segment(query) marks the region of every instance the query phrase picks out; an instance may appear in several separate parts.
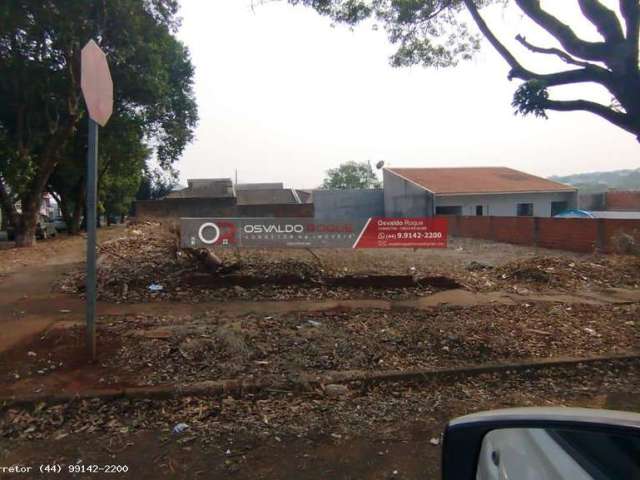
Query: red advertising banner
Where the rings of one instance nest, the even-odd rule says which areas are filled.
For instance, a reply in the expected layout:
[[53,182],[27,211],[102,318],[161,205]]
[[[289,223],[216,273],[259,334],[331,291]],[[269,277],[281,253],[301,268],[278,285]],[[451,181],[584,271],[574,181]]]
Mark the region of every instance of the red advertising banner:
[[218,247],[251,248],[447,248],[447,218],[389,218],[375,217],[368,219],[358,219],[351,221],[324,221],[307,218],[181,218],[181,243],[183,247],[198,248]]
[[419,218],[388,218],[374,217],[369,220],[355,243],[353,248],[447,248],[448,223],[446,218],[423,217]]

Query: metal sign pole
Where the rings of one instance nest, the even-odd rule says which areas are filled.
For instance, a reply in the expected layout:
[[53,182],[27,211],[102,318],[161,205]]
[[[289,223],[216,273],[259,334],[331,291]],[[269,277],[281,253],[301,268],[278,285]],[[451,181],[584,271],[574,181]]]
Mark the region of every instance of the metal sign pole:
[[98,124],[93,120],[89,118],[88,152],[87,159],[86,225],[87,231],[86,283],[86,306],[87,350],[93,362],[96,358],[96,239],[97,189],[97,164],[98,142]]
[[86,214],[85,220],[87,231],[86,284],[86,336],[87,348],[91,361],[96,361],[96,252],[97,176],[98,142],[98,126],[105,126],[113,112],[113,84],[105,54],[94,41],[90,40],[83,48],[81,54],[81,87],[89,115],[87,169]]

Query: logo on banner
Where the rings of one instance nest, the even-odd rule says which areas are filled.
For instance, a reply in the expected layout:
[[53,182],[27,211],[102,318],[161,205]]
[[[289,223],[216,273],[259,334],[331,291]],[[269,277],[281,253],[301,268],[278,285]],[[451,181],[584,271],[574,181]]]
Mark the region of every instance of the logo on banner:
[[206,222],[201,224],[198,230],[198,238],[204,245],[214,245],[218,244],[225,245],[234,244],[236,235],[236,226],[230,222]]

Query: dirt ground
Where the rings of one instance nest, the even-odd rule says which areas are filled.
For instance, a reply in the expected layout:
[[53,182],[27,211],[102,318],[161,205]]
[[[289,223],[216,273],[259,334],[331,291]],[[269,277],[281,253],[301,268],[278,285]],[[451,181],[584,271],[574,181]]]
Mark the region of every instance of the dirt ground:
[[635,352],[640,344],[640,305],[538,304],[443,307],[424,310],[403,309],[388,311],[365,309],[336,311],[230,315],[213,311],[193,316],[147,315],[101,317],[98,333],[100,360],[97,365],[87,365],[84,355],[84,328],[76,323],[58,323],[40,336],[0,357],[0,385],[5,392],[64,391],[126,385],[154,385],[240,378],[270,380],[345,371],[368,371],[448,368],[563,357],[578,357]]
[[[333,399],[316,395],[293,397],[276,392],[265,397],[213,400],[190,398],[172,401],[89,401],[49,407],[41,406],[31,410],[8,409],[0,421],[0,461],[4,464],[36,465],[55,462],[66,467],[71,464],[127,465],[131,473],[114,478],[229,478],[232,473],[235,478],[370,479],[437,479],[439,474],[439,436],[448,418],[472,412],[500,407],[527,406],[577,406],[640,411],[637,399],[640,371],[637,364],[612,363],[596,368],[550,370],[542,374],[487,375],[461,382],[444,382],[421,385],[389,384],[343,398]],[[183,422],[188,426],[181,434],[172,433],[172,427]]]
[[[100,290],[97,363],[89,365],[84,348],[82,272],[83,238],[62,238],[40,243],[33,249],[2,249],[0,258],[0,396],[75,393],[142,386],[160,386],[222,380],[272,381],[284,387],[210,397],[183,396],[165,400],[132,398],[79,400],[58,403],[0,404],[0,466],[56,463],[60,465],[128,465],[128,473],[103,475],[112,478],[236,478],[436,479],[439,474],[439,436],[448,419],[474,411],[513,406],[570,405],[640,411],[640,360],[613,360],[581,365],[507,371],[378,384],[356,381],[339,386],[319,384],[303,389],[285,387],[333,374],[433,369],[640,352],[640,265],[636,258],[581,255],[454,238],[448,249],[423,251],[371,251],[217,252],[234,271],[211,273],[176,249],[172,232],[152,223],[102,230],[99,266]],[[163,288],[151,293],[151,283]],[[14,478],[41,478],[22,474]]]
[[[371,250],[319,249],[315,251],[299,250],[245,250],[221,249],[214,252],[223,260],[225,267],[215,274],[177,248],[178,238],[168,227],[149,222],[129,228],[126,237],[104,242],[100,249],[99,298],[105,301],[135,303],[150,301],[197,302],[239,300],[272,300],[368,298],[412,298],[446,289],[463,287],[475,291],[567,291],[640,286],[640,259],[635,257],[582,255],[467,239],[452,239],[448,249],[415,250],[395,249]],[[83,294],[85,274],[78,270],[69,273],[56,287],[60,292]],[[375,279],[371,282],[365,282],[369,276]]]

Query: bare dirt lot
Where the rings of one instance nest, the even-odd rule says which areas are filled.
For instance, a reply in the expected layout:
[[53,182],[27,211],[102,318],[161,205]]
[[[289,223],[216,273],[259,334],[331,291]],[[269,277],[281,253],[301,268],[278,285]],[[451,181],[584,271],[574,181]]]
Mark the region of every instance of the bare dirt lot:
[[187,317],[146,315],[101,318],[98,339],[101,355],[99,365],[87,365],[84,355],[84,328],[75,324],[59,324],[31,342],[0,357],[0,383],[6,391],[27,393],[52,389],[63,391],[119,385],[149,385],[244,378],[280,380],[295,376],[357,370],[370,371],[444,368],[560,357],[577,357],[634,352],[640,344],[640,305],[566,305],[542,303],[511,306],[489,305],[474,307],[442,307],[424,310],[403,309],[398,311],[360,310],[313,312],[309,313],[225,315],[213,312]]
[[[416,250],[393,249],[356,251],[348,250],[319,250],[312,252],[303,250],[271,251],[249,250],[242,251],[224,250],[216,252],[227,267],[213,274],[177,247],[177,237],[169,227],[147,222],[129,229],[125,237],[104,242],[100,249],[100,299],[117,302],[164,301],[184,301],[197,302],[226,300],[232,298],[256,300],[265,299],[284,300],[306,298],[406,298],[424,295],[443,289],[463,286],[469,289],[485,291],[507,289],[512,291],[545,290],[566,291],[640,286],[640,259],[635,257],[582,255],[528,248],[476,240],[453,239],[448,249]],[[82,271],[70,273],[58,286],[61,292],[82,294],[84,278]],[[367,283],[366,277],[376,277]]]
[[[89,364],[84,347],[81,237],[40,243],[34,250],[0,250],[0,327],[24,332],[0,351],[0,435],[0,465],[42,463],[127,465],[131,471],[108,478],[351,478],[400,479],[437,478],[439,466],[439,435],[448,418],[475,411],[508,406],[570,405],[640,411],[640,361],[634,357],[533,368],[536,361],[638,354],[640,338],[640,263],[633,257],[580,255],[453,238],[448,250],[320,251],[220,251],[225,268],[213,272],[177,247],[173,231],[153,222],[103,230],[99,261],[98,363]],[[219,381],[261,383],[260,390],[223,389],[214,393],[187,394],[186,386]],[[437,371],[459,367],[459,373],[372,382],[366,379],[388,372]],[[125,392],[169,388],[175,393],[164,399]],[[483,373],[472,370],[482,365],[526,364]],[[347,379],[328,385],[328,378]]]
[[[316,394],[301,396],[275,392],[263,397],[208,399],[187,398],[169,401],[86,401],[48,407],[44,405],[29,409],[7,409],[0,419],[0,459],[6,464],[37,465],[51,461],[66,466],[79,463],[128,465],[131,474],[114,478],[228,478],[232,473],[235,478],[370,479],[438,479],[440,446],[435,444],[447,419],[470,412],[500,407],[543,405],[567,405],[640,411],[637,401],[637,387],[640,383],[638,365],[611,363],[595,368],[549,370],[543,374],[486,375],[460,382],[443,382],[419,385],[389,384],[335,399]],[[180,422],[189,425],[182,434],[171,433]]]

